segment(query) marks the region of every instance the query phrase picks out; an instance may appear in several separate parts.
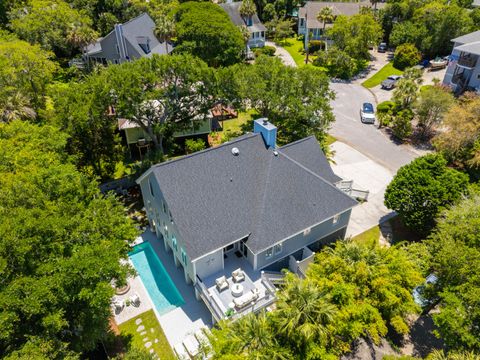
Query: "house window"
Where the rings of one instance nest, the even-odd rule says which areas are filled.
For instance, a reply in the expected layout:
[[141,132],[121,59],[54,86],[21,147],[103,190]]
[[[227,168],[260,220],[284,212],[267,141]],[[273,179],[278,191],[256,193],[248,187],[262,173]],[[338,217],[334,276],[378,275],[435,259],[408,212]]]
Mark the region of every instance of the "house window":
[[273,255],[273,248],[270,248],[266,250],[265,257],[266,259],[270,259]]
[[234,248],[234,244],[231,244],[229,245],[224,248],[224,252],[226,252],[230,251]]
[[150,191],[152,197],[154,197],[154,193],[152,184],[149,178],[148,182]]
[[333,217],[333,222],[332,220],[333,224],[336,224],[338,222],[340,215],[338,214]]
[[183,264],[186,265],[187,263],[187,256],[183,248],[181,248],[181,259]]
[[177,240],[175,236],[173,236],[172,239],[172,247],[177,251],[178,249]]
[[276,244],[273,248],[274,250],[274,254],[277,255],[281,253],[283,248],[283,244],[281,242],[280,244]]
[[264,38],[265,38],[265,33],[263,30],[261,33],[261,37]]
[[253,18],[252,16],[248,16],[246,20],[247,26],[252,26],[253,24]]
[[304,18],[300,18],[300,27],[304,27],[304,21],[305,19]]

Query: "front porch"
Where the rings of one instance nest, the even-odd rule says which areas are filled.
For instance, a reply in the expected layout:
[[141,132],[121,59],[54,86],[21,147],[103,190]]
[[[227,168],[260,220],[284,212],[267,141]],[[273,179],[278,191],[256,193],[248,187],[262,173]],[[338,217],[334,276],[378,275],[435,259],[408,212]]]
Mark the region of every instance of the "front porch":
[[[224,264],[224,269],[204,279],[198,277],[195,286],[196,297],[203,300],[212,314],[212,318],[216,322],[227,318],[235,320],[250,312],[257,312],[273,304],[276,300],[275,293],[274,279],[280,279],[284,276],[280,273],[269,273],[262,271],[254,271],[249,262],[242,256],[238,253],[231,252],[225,255]],[[232,274],[236,269],[242,269],[245,279],[236,283],[234,280]],[[228,287],[221,290],[216,284],[216,280],[221,278],[225,276]]]

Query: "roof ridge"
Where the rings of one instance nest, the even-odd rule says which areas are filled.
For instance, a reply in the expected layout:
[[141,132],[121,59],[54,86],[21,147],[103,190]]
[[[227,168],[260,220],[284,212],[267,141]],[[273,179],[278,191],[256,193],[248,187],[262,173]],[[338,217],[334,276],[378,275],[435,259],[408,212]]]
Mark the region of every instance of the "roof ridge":
[[208,148],[191,154],[186,155],[170,160],[157,164],[153,165],[151,169],[160,167],[165,165],[170,164],[189,158],[199,155],[225,147],[243,141],[247,140],[256,136],[261,135],[258,133],[248,133],[234,139],[234,140],[223,143],[215,147]]
[[353,199],[353,198],[344,192],[318,174],[314,172],[290,157],[284,153],[280,151],[279,150],[279,154],[280,154],[304,170],[313,175],[337,191],[341,193],[345,196],[351,199]]
[[128,24],[132,22],[145,15],[149,16],[150,17],[147,12],[142,12],[142,13],[135,17],[123,23],[121,23],[119,24],[123,26]]

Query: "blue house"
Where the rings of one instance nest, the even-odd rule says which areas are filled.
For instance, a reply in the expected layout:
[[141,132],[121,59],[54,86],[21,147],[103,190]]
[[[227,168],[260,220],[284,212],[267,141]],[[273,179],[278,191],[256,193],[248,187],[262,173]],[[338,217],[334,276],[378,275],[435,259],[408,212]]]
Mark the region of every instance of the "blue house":
[[281,147],[276,146],[276,127],[263,118],[254,122],[254,132],[240,137],[216,147],[153,166],[138,179],[150,225],[164,245],[167,252],[171,252],[176,265],[184,269],[185,280],[195,286],[197,298],[202,299],[210,310],[215,322],[228,316],[236,317],[267,306],[276,300],[274,282],[281,280],[280,269],[287,268],[302,276],[315,251],[325,245],[344,238],[352,209],[358,202],[335,186],[342,181],[332,170],[316,139],[309,137]]

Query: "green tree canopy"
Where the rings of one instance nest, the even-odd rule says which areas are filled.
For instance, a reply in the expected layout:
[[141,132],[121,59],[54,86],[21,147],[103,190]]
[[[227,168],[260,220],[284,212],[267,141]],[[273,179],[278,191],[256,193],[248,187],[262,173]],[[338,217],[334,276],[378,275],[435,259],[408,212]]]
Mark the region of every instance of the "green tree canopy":
[[427,293],[433,303],[439,305],[439,312],[433,315],[434,321],[438,327],[438,332],[450,348],[462,350],[480,351],[480,329],[478,325],[480,321],[480,267],[480,196],[479,192],[473,192],[469,197],[463,200],[445,212],[439,222],[436,230],[427,243],[432,257],[431,263],[432,271],[437,275],[438,280]]
[[411,67],[418,64],[421,59],[421,55],[417,48],[412,44],[406,43],[398,46],[395,51],[393,64],[395,68],[402,70],[406,68]]
[[341,50],[345,51],[350,56],[356,59],[362,59],[369,60],[369,55],[368,51],[370,46],[376,46],[382,37],[382,29],[379,23],[377,22],[372,14],[358,14],[349,17],[341,15],[342,16],[337,16],[333,25],[327,32],[328,37],[332,39],[337,47]]
[[241,61],[244,48],[244,41],[240,30],[231,21],[227,14],[222,8],[215,4],[207,2],[188,2],[180,5],[176,14],[176,21],[177,45],[175,49],[175,53],[189,53],[202,59],[210,66],[218,67],[231,65]]
[[49,126],[38,126],[19,121],[14,121],[8,124],[0,124],[0,218],[0,271],[2,278],[0,285],[0,325],[2,329],[0,337],[0,352],[5,356],[18,351],[17,355],[49,353],[44,358],[57,359],[72,358],[70,352],[92,349],[105,334],[111,314],[110,305],[111,298],[114,293],[111,282],[124,282],[129,269],[118,261],[127,256],[128,244],[138,233],[126,217],[122,206],[111,196],[104,197],[100,194],[96,184],[77,171],[71,160],[65,153],[66,135]]
[[43,49],[54,51],[58,57],[71,57],[83,47],[96,39],[97,35],[92,29],[92,20],[81,11],[74,9],[67,3],[61,0],[28,0],[26,4],[22,4],[10,12],[10,28],[21,38],[33,44],[39,44]]
[[442,210],[451,205],[465,193],[468,182],[468,176],[456,170],[447,167],[447,161],[439,154],[429,154],[416,159],[409,164],[400,168],[385,192],[385,205],[399,214],[407,227],[424,234],[428,233],[435,226],[435,220]]
[[325,138],[327,129],[334,120],[329,102],[335,96],[329,88],[327,76],[321,71],[313,67],[294,68],[285,66],[278,58],[262,56],[256,59],[255,65],[241,65],[232,67],[223,72],[220,80],[224,97],[232,99],[238,104],[245,108],[249,107],[255,109],[261,116],[268,117],[278,128],[278,143],[283,144],[303,138],[310,135],[315,135],[321,144]]
[[45,93],[47,85],[52,81],[53,75],[57,68],[56,64],[52,60],[53,54],[43,50],[37,45],[31,45],[27,42],[18,40],[14,37],[0,34],[0,121],[9,121],[17,119],[34,119],[45,107]]
[[416,112],[418,117],[418,125],[421,129],[421,135],[424,137],[428,137],[435,126],[439,126],[442,122],[445,114],[454,103],[454,97],[450,91],[440,86],[433,86],[421,91],[418,99],[414,106]]

